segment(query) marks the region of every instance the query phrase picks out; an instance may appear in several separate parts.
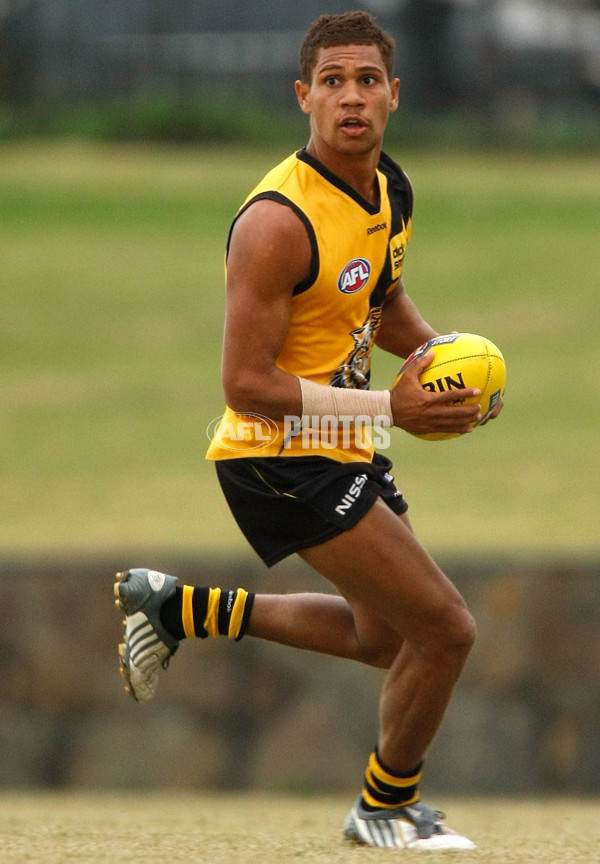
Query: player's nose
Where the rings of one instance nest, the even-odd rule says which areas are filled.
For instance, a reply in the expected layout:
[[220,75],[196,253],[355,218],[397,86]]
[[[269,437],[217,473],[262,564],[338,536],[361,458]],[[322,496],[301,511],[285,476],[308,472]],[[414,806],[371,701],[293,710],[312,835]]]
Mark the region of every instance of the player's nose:
[[364,104],[364,97],[357,82],[353,81],[347,81],[342,91],[340,97],[340,101],[342,105],[348,105],[355,106]]

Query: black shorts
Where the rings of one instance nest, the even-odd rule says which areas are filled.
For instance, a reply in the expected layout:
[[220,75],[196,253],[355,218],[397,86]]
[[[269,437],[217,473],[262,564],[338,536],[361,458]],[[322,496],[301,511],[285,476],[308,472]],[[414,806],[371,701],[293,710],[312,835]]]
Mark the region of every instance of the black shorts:
[[377,452],[372,462],[341,463],[321,456],[242,458],[220,460],[215,463],[220,484],[233,515],[247,540],[267,565],[271,566],[292,553],[320,544],[354,526],[380,497],[398,515],[409,509],[401,493],[396,488],[390,473],[392,462]]

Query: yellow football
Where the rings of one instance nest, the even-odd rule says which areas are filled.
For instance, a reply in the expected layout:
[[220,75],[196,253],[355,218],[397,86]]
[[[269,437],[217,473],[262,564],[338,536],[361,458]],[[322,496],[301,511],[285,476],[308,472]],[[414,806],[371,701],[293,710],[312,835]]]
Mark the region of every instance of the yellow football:
[[[506,378],[506,367],[503,355],[495,344],[486,338],[478,335],[467,333],[453,333],[436,337],[429,340],[414,351],[403,364],[393,384],[398,382],[408,367],[417,359],[430,351],[434,352],[434,361],[420,374],[419,379],[423,388],[433,392],[441,392],[454,389],[479,388],[482,396],[465,400],[465,404],[478,401],[481,405],[483,420],[487,419],[504,393]],[[449,438],[460,437],[458,433],[428,433],[414,436],[426,440],[444,440]]]

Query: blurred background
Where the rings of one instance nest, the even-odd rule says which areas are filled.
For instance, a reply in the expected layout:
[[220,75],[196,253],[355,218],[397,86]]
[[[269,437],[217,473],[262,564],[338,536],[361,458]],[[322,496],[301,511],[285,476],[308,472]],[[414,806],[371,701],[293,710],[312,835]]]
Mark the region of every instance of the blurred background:
[[[396,39],[402,102],[389,127],[385,149],[407,169],[416,191],[414,234],[405,269],[407,288],[433,327],[484,333],[502,348],[509,371],[503,418],[464,440],[432,445],[397,432],[390,452],[418,534],[465,595],[479,624],[479,638],[428,763],[425,791],[467,794],[599,793],[600,789],[600,590],[598,558],[600,391],[588,346],[597,344],[600,192],[600,4],[591,0],[374,0],[370,3],[214,0],[0,0],[0,393],[0,611],[0,783],[3,787],[225,789],[356,792],[376,731],[379,672],[250,640],[233,646],[219,639],[181,647],[152,704],[140,707],[122,693],[116,651],[122,628],[112,598],[113,572],[131,566],[152,566],[189,582],[268,591],[323,590],[322,581],[294,559],[267,571],[245,545],[223,501],[211,466],[205,462],[206,429],[223,408],[219,374],[223,310],[223,252],[229,224],[243,198],[270,166],[307,141],[307,124],[293,101],[298,51],[306,28],[320,13],[368,9]],[[398,361],[377,355],[374,386],[390,386]]]
[[[372,11],[397,40],[397,73],[404,82],[404,98],[409,118],[455,117],[465,139],[513,141],[514,136],[540,138],[542,122],[548,138],[591,135],[596,129],[600,92],[600,23],[597,0],[376,0],[352,5],[336,0],[324,5],[314,0],[301,4],[264,0],[250,5],[237,0],[195,2],[191,0],[130,0],[54,0],[2,0],[0,7],[0,96],[4,115],[3,130],[57,130],[60,126],[132,135],[150,132],[169,140],[222,138],[223,130],[206,108],[227,114],[237,105],[271,106],[278,110],[294,108],[294,94],[289,85],[296,75],[298,50],[307,26],[325,9],[332,14],[359,7]],[[137,111],[151,113],[150,101],[154,106],[154,117],[146,117],[147,128],[131,129]],[[159,94],[165,98],[161,125]],[[193,121],[194,108],[202,108]]]

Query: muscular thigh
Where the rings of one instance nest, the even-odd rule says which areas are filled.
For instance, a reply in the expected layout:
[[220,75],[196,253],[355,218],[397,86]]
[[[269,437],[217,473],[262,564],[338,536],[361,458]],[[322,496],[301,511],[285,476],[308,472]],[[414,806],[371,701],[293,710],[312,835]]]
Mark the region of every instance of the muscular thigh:
[[355,613],[355,620],[367,639],[381,640],[381,634],[403,638],[420,639],[439,626],[449,608],[466,605],[459,593],[415,537],[406,514],[397,517],[382,501],[377,501],[364,517],[351,529],[321,544],[302,551],[301,556],[315,569],[332,582],[347,599]]

